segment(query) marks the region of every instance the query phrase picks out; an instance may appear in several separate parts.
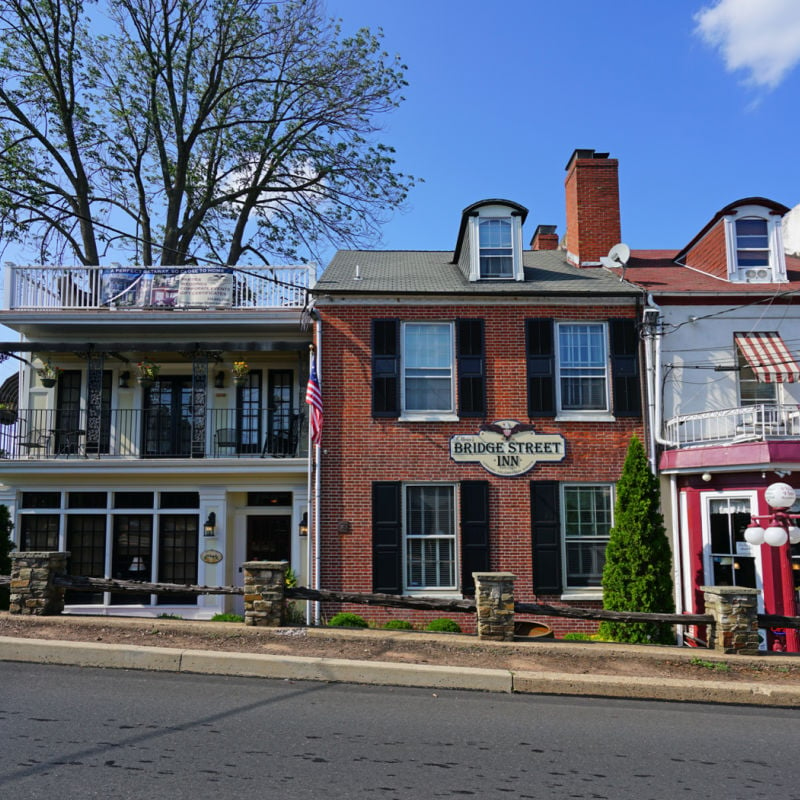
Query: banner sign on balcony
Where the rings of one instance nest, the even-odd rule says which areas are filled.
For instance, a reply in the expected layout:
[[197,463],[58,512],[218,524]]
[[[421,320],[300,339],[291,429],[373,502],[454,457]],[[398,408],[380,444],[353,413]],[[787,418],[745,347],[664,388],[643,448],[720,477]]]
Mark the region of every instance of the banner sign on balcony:
[[232,306],[233,286],[233,269],[214,267],[194,267],[166,267],[142,269],[121,268],[102,270],[101,275],[101,300],[103,304],[120,308],[194,308],[227,307]]
[[482,426],[478,434],[460,434],[452,436],[450,440],[450,457],[458,463],[477,462],[492,474],[500,476],[516,476],[526,473],[538,462],[561,462],[565,457],[565,439],[559,434],[536,434],[533,425],[521,423],[514,420],[504,420]]

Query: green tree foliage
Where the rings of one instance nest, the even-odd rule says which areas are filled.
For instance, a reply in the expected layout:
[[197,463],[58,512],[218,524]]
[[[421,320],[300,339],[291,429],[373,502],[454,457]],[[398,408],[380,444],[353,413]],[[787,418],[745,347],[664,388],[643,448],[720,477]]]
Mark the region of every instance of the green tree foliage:
[[[671,553],[660,509],[658,479],[651,473],[643,444],[634,436],[630,442],[620,479],[617,483],[614,526],[610,532],[603,575],[603,606],[608,610],[670,613],[674,611],[673,586],[671,568]],[[658,623],[628,623],[602,622],[600,629],[602,638],[614,641],[641,643],[675,643],[671,626]]]
[[392,149],[374,140],[378,118],[400,104],[406,66],[381,50],[381,37],[364,28],[347,37],[323,12],[320,0],[35,0],[0,0],[0,238],[34,248],[41,263],[72,258],[85,265],[98,265],[105,256],[140,264],[181,265],[200,258],[227,264],[293,260],[307,253],[316,257],[323,246],[357,246],[373,242],[387,213],[401,206],[414,179],[396,171]]
[[[15,546],[11,538],[11,534],[13,527],[8,507],[4,505],[0,505],[0,575],[9,575],[11,570],[11,559],[10,554]],[[9,587],[7,586],[0,586],[0,609],[7,609],[9,605]]]

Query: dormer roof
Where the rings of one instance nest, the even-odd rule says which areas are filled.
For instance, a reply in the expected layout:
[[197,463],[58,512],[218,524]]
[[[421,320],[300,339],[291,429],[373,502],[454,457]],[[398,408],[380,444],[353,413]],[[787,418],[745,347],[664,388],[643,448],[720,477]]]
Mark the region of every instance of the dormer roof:
[[467,229],[468,222],[470,217],[477,215],[482,207],[491,206],[504,206],[508,207],[510,216],[521,216],[521,223],[524,223],[527,217],[528,209],[520,204],[506,199],[490,198],[481,200],[466,207],[462,212],[460,225],[456,244],[453,255],[452,263],[458,263]]

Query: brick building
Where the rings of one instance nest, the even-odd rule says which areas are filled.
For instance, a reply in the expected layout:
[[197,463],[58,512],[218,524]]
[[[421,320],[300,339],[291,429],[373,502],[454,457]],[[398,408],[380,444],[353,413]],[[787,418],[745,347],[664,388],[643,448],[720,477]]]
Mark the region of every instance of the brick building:
[[[314,288],[320,318],[318,346],[325,403],[325,426],[319,463],[317,582],[323,588],[459,598],[472,593],[472,572],[499,569],[516,575],[516,598],[556,604],[598,605],[605,546],[613,520],[614,492],[631,435],[645,439],[637,321],[642,318],[642,292],[599,264],[620,237],[617,161],[592,150],[576,150],[569,160],[565,183],[567,207],[566,247],[561,248],[553,226],[538,226],[527,251],[522,246],[527,209],[511,200],[487,199],[463,209],[453,251],[339,251]],[[377,621],[399,616],[421,620],[434,612],[397,612],[376,608],[365,612]],[[553,619],[556,630],[579,629],[582,623]],[[458,620],[468,630],[469,618]]]

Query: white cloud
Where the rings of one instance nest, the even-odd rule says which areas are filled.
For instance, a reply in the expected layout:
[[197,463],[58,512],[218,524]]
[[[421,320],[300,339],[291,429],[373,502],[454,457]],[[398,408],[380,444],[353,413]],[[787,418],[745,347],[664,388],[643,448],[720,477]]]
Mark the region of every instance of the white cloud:
[[748,82],[760,87],[775,88],[800,60],[800,2],[796,0],[720,0],[714,5],[703,9],[694,16],[696,27],[695,32],[703,38],[706,43],[720,51],[728,71],[749,70]]

